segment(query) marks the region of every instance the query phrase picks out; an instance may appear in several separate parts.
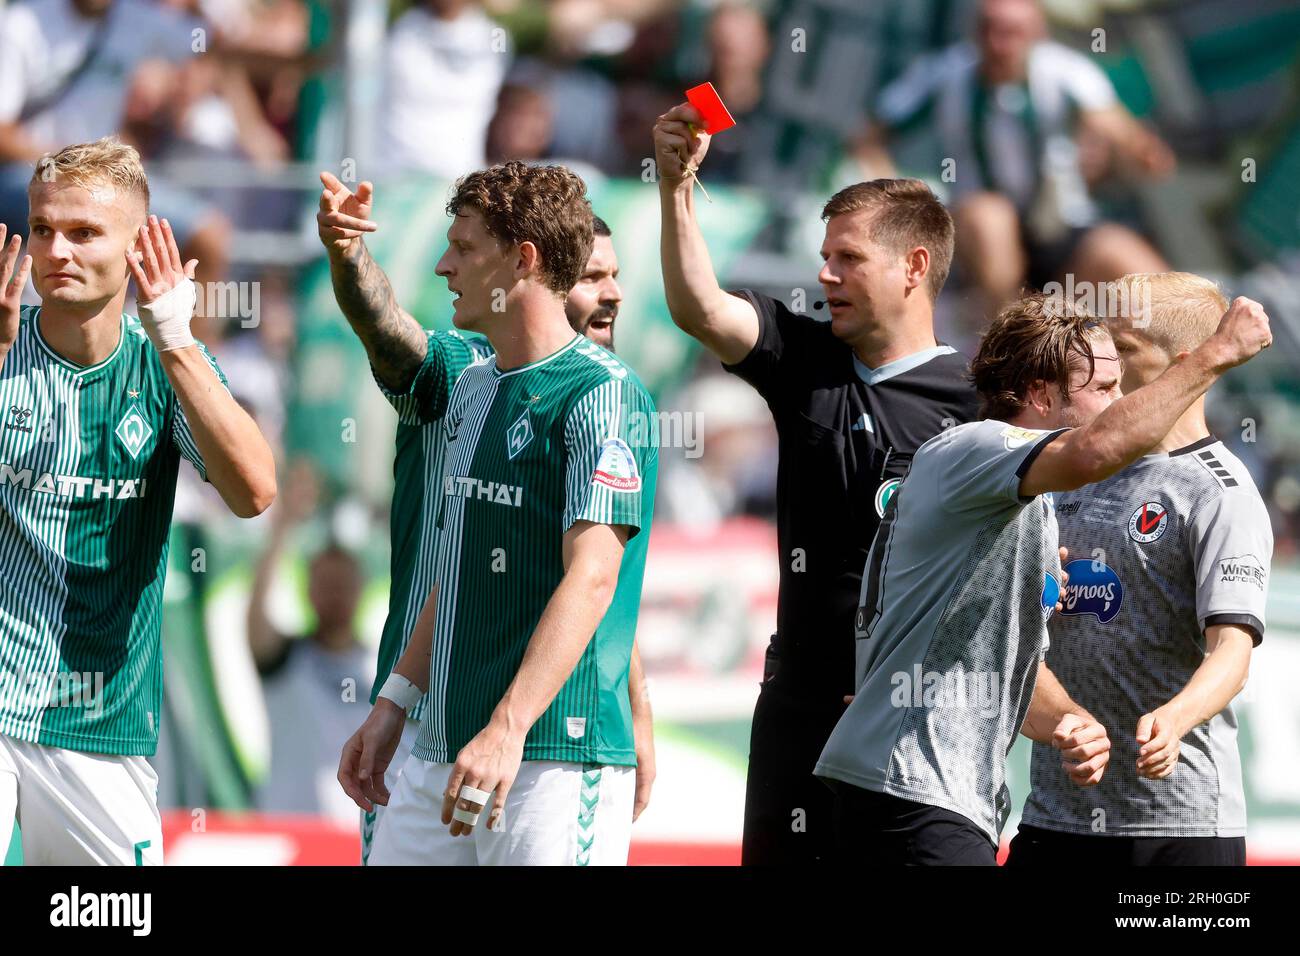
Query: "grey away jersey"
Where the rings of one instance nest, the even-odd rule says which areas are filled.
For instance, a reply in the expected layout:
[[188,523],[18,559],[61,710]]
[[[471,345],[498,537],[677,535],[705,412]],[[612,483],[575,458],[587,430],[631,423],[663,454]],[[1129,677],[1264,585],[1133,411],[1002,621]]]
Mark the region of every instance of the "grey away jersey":
[[1019,481],[1041,449],[1061,433],[1019,428],[997,420],[956,425],[922,445],[887,509],[867,560],[857,624],[857,694],[831,735],[814,774],[960,813],[980,827],[995,845],[1009,809],[1004,760],[1027,712],[1047,634],[1046,619],[1059,597],[1059,557],[1052,495],[1021,499]]
[[1204,628],[1214,624],[1238,624],[1261,640],[1273,538],[1265,505],[1244,466],[1218,441],[1208,438],[1172,454],[1150,454],[1106,481],[1055,498],[1061,541],[1070,551],[1064,612],[1052,621],[1048,665],[1071,696],[1106,726],[1113,750],[1101,783],[1085,790],[1072,785],[1060,770],[1059,755],[1051,746],[1034,744],[1030,791],[1022,822],[1051,830],[1098,835],[1171,837],[1244,836],[1246,824],[1235,715],[1230,707],[1184,736],[1174,774],[1160,781],[1137,776],[1137,721],[1181,692],[1205,657]]

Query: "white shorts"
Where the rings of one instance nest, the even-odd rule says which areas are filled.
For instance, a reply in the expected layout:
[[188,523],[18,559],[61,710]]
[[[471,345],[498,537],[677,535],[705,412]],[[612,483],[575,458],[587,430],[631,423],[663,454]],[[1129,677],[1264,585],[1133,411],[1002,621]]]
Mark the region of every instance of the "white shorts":
[[[411,719],[407,719],[398,745],[385,776],[385,783],[391,795],[402,772],[402,769],[409,758],[420,729],[420,721]],[[361,864],[367,866],[374,841],[374,834],[387,809],[384,805],[374,804],[374,810],[370,812],[361,810]]]
[[369,865],[554,865],[558,866],[627,865],[635,791],[635,767],[598,766],[552,761],[524,761],[507,797],[502,830],[488,828],[489,805],[469,836],[452,837],[441,819],[443,796],[453,765],[429,762],[411,755],[393,791],[382,827],[377,829]]
[[145,757],[88,753],[36,744],[0,734],[0,834],[10,835],[16,818],[20,829],[25,865],[161,865],[163,854],[161,821],[157,805],[158,776]]

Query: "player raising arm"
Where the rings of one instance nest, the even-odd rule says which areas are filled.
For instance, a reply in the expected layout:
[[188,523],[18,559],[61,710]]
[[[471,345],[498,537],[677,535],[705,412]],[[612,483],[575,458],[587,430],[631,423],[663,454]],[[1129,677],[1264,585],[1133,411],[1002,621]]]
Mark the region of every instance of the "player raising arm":
[[[197,299],[193,261],[183,264],[168,223],[149,215],[149,188],[137,151],[112,139],[67,147],[40,160],[29,185],[30,258],[15,269],[16,245],[5,246],[0,304],[0,385],[8,415],[0,440],[0,550],[8,583],[0,600],[0,833],[7,839],[16,813],[21,819],[24,859],[28,864],[157,864],[163,861],[156,775],[144,757],[155,753],[162,710],[161,605],[179,460],[186,457],[236,514],[248,518],[267,509],[277,492],[272,454],[256,425],[231,396],[216,361],[189,331]],[[36,308],[17,306],[29,268],[42,304]],[[131,275],[136,279],[139,318],[122,313]]]
[[[858,620],[859,690],[828,743],[816,770],[840,800],[841,842],[852,851],[889,862],[994,864],[999,833],[1009,812],[1004,755],[1029,714],[1048,634],[1046,620],[1061,596],[1060,554],[1052,493],[1106,478],[1155,444],[1223,371],[1246,360],[1270,343],[1267,318],[1257,303],[1238,299],[1222,318],[1215,333],[1181,363],[1133,394],[1121,398],[1119,358],[1106,328],[1071,303],[1037,294],[1003,309],[982,340],[970,373],[985,403],[986,420],[948,430],[920,448],[881,525],[866,568]],[[1093,785],[1109,743],[1078,728],[1088,715],[1049,678],[1025,730],[1043,742],[1049,727],[1076,784]],[[956,566],[957,575],[935,575],[934,568]]]
[[[1063,612],[1052,619],[1048,662],[1069,692],[1112,730],[1114,755],[1104,780],[1086,797],[1060,783],[1049,749],[1033,747],[1030,791],[1008,862],[1013,865],[1050,866],[1063,862],[1105,865],[1245,865],[1246,808],[1232,699],[1245,684],[1253,647],[1263,640],[1272,534],[1266,507],[1245,466],[1208,431],[1202,396],[1183,413],[1153,451],[1101,483],[1056,497],[1061,540],[1088,556],[1070,563]],[[1122,306],[1106,319],[1124,366],[1122,386],[1140,396],[1171,367],[1183,364],[1214,334],[1227,302],[1214,282],[1185,273],[1124,276],[1108,299]]]
[[780,300],[747,289],[731,295],[720,288],[695,216],[692,180],[687,171],[702,163],[710,142],[695,108],[685,103],[660,116],[654,131],[661,209],[661,257],[666,297],[674,322],[762,395],[772,413],[780,444],[776,493],[780,576],[776,628],[765,662],[763,685],[754,712],[747,779],[742,863],[749,864],[804,864],[829,861],[835,853],[831,796],[811,771],[853,688],[852,624],[865,558],[882,513],[916,449],[942,429],[974,419],[978,402],[966,378],[966,359],[935,339],[933,312],[953,254],[953,222],[946,209],[921,181],[896,179],[857,183],[834,194],[823,207],[826,229],[820,252],[825,263],[817,275],[830,315],[829,323],[794,311]]
[[[379,694],[405,709],[427,692],[429,703],[412,756],[405,763],[372,850],[371,863],[625,863],[636,792],[634,722],[627,686],[657,467],[653,404],[631,371],[608,352],[573,332],[563,306],[592,252],[592,219],[581,180],[561,168],[508,163],[465,177],[449,204],[449,247],[437,268],[455,295],[453,320],[458,329],[486,334],[496,353],[448,380],[443,370],[419,370],[412,380],[412,399],[439,420],[447,460],[435,489],[437,497],[433,550],[437,596],[426,603],[419,632],[432,626],[430,649],[413,644]],[[384,785],[364,749],[378,739],[386,761],[391,733],[363,733],[348,744],[339,779],[354,797],[352,764],[370,767],[362,807],[373,806]],[[474,826],[495,790],[495,808],[506,808],[504,830]],[[426,654],[429,668],[422,684],[412,680]],[[474,839],[448,841],[465,832]]]

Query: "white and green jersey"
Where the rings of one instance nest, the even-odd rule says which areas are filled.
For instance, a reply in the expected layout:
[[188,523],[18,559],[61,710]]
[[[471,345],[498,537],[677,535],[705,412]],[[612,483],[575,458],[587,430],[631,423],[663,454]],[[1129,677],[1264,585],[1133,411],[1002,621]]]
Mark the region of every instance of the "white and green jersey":
[[[40,335],[37,307],[22,307],[18,334],[0,373],[0,572],[6,581],[0,600],[0,734],[44,745],[98,753],[151,756],[156,750],[162,686],[160,643],[161,604],[179,459],[184,454],[206,479],[202,458],[156,351],[135,317],[123,315],[119,345],[107,359],[93,366],[79,366],[58,355]],[[199,347],[224,385],[225,377],[203,345]]]
[[[426,357],[417,373],[420,394],[441,403],[422,407],[411,390],[404,394],[393,393],[375,376],[376,383],[398,413],[390,526],[391,548],[389,607],[381,638],[376,678],[370,694],[371,704],[409,643],[410,636],[433,584],[433,545],[441,476],[446,445],[440,423],[452,384],[471,363],[485,359],[493,351],[485,338],[463,336],[457,331],[429,332]],[[422,720],[427,704],[427,693],[409,713],[411,719]]]
[[530,365],[502,372],[493,357],[467,366],[444,396],[445,375],[418,375],[410,391],[424,421],[440,418],[446,449],[437,505],[434,582],[440,587],[430,672],[429,703],[413,753],[427,761],[452,762],[462,747],[485,726],[517,671],[539,619],[564,574],[563,535],[577,520],[630,527],[612,603],[567,682],[525,739],[524,759],[634,766],[635,757],[627,682],[644,569],[658,465],[658,432],[653,402],[635,375],[615,355],[577,335],[561,350]]

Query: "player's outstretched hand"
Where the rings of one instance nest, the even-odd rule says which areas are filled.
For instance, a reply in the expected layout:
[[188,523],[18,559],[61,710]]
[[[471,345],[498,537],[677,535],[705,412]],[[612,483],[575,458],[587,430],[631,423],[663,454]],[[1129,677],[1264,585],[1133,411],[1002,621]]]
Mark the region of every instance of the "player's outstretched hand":
[[[703,131],[704,119],[690,103],[681,103],[659,117],[653,130],[654,156],[661,180],[671,184],[679,183],[688,177],[688,166],[697,171],[708,149],[711,137]],[[694,125],[694,132],[688,125]]]
[[1216,331],[1201,347],[1213,347],[1217,366],[1224,370],[1244,363],[1272,344],[1272,336],[1268,317],[1263,307],[1259,302],[1240,296],[1233,300],[1228,310],[1221,319]]
[[1162,779],[1172,774],[1176,766],[1180,753],[1180,734],[1177,716],[1165,708],[1159,708],[1153,712],[1145,714],[1139,720],[1136,733],[1137,742],[1141,745],[1136,764],[1138,776],[1150,779]]
[[456,808],[468,814],[481,814],[485,808],[485,804],[461,797],[461,787],[468,787],[494,795],[486,824],[496,830],[504,826],[503,814],[508,793],[518,774],[522,760],[524,738],[505,729],[494,720],[465,745],[459,753],[449,776],[444,796],[441,819],[444,825],[449,825],[451,836],[470,835],[476,824],[453,818]]
[[194,279],[197,260],[193,259],[183,264],[176,241],[168,221],[151,215],[146,224],[139,228],[137,249],[126,253],[128,265],[137,285],[137,300],[139,304],[151,303],[173,289],[185,278]]
[[1066,713],[1053,732],[1052,745],[1062,752],[1062,766],[1073,783],[1082,787],[1094,786],[1101,780],[1109,760],[1111,745],[1105,728],[1093,718]]
[[400,742],[406,716],[404,711],[388,698],[380,697],[364,723],[343,747],[337,778],[345,793],[364,811],[372,812],[375,804],[387,806],[390,794],[385,785],[384,775]]
[[356,193],[351,192],[337,177],[326,171],[321,171],[320,178],[324,187],[320,199],[320,207],[317,215],[319,236],[327,251],[333,254],[345,254],[364,234],[376,232],[379,226],[369,219],[373,204],[373,185],[367,181],[359,184]]
[[6,353],[16,339],[20,322],[21,297],[30,273],[32,262],[31,255],[23,256],[20,263],[18,259],[22,244],[21,236],[15,233],[6,244],[7,227],[0,222],[0,352]]

